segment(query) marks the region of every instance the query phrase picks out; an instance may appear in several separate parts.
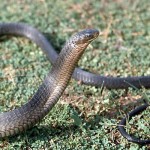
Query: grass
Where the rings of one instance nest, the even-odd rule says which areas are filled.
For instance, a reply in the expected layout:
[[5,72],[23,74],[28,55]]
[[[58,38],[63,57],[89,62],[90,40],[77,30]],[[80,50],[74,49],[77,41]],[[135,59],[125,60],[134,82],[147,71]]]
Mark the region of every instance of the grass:
[[[48,33],[50,37],[49,39],[56,50],[60,51],[64,43],[72,34],[85,28],[91,27],[99,29],[102,35],[88,47],[84,55],[78,65],[93,72],[105,75],[117,76],[150,75],[150,57],[149,53],[150,43],[150,4],[147,0],[123,1],[117,0],[111,1],[85,0],[87,1],[75,0],[60,1],[56,0],[40,0],[32,1],[26,0],[22,1],[6,0],[1,2],[0,8],[1,12],[0,18],[1,22],[24,22],[38,28],[41,32]],[[117,128],[117,124],[125,114],[136,106],[141,105],[142,101],[138,100],[141,96],[145,96],[149,101],[149,90],[145,89],[136,90],[130,88],[126,94],[124,90],[110,90],[104,89],[102,93],[100,88],[86,86],[72,79],[61,98],[54,108],[49,113],[42,122],[24,133],[0,141],[0,148],[3,149],[89,149],[138,149],[145,150],[150,148],[149,146],[145,146],[141,147],[125,140],[120,134]],[[51,65],[46,57],[42,52],[35,44],[24,38],[13,37],[1,39],[0,48],[0,57],[1,61],[0,66],[0,110],[1,112],[13,109],[27,102],[37,89],[40,84],[51,68]],[[149,116],[150,110],[148,109],[141,114],[135,117],[130,122],[128,131],[138,137],[146,138],[150,138],[150,121]]]

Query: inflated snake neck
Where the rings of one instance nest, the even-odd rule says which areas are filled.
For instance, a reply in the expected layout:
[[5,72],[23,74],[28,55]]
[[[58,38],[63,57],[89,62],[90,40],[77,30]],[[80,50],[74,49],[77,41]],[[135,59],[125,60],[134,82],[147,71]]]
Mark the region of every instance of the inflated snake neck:
[[[9,112],[3,113],[0,114],[0,137],[3,137],[13,135],[25,130],[29,128],[39,122],[53,107],[55,105],[65,89],[74,70],[76,64],[86,48],[90,42],[98,36],[98,31],[93,29],[90,30],[85,30],[76,34],[76,35],[72,36],[65,45],[56,61],[53,66],[50,72],[41,85],[35,94],[28,103],[24,105],[20,108],[13,110]],[[84,39],[86,40],[79,43],[81,44],[76,43],[81,40],[79,39]],[[91,35],[91,37],[87,37],[87,36]]]

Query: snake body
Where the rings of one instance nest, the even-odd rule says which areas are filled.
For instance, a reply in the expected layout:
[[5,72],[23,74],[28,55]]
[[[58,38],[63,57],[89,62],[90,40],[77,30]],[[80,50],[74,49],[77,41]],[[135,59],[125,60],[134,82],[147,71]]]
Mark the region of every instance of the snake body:
[[[10,136],[27,129],[34,125],[38,122],[45,116],[58,100],[67,85],[73,71],[73,78],[82,81],[82,83],[89,85],[93,85],[99,87],[105,87],[109,89],[126,89],[129,87],[133,87],[140,88],[144,87],[146,88],[150,88],[150,76],[124,77],[110,77],[102,76],[88,72],[79,68],[75,68],[75,65],[82,54],[84,50],[90,42],[98,36],[98,31],[94,29],[89,30],[85,30],[79,33],[74,36],[68,41],[63,49],[59,55],[57,53],[51,45],[49,41],[45,37],[45,36],[36,29],[30,26],[23,23],[2,23],[0,26],[0,36],[5,35],[13,35],[22,36],[26,37],[36,43],[43,51],[47,56],[49,60],[53,65],[51,72],[48,75],[31,100],[26,104],[20,108],[16,109],[12,111],[0,114],[0,137]],[[119,128],[124,137],[131,141],[138,143],[139,140],[133,140],[130,135],[128,135],[122,125],[125,125],[125,121],[121,121]],[[130,118],[135,115],[136,115],[142,110],[143,110],[143,106],[139,106],[138,110],[133,110],[131,114],[129,112]],[[150,143],[148,139],[145,143]],[[145,108],[145,109],[149,106],[147,104]],[[125,120],[126,118],[122,119]]]
[[[91,73],[81,69],[82,68],[75,68],[75,69],[72,76],[73,76],[73,78],[79,81],[82,81],[82,83],[99,87],[105,87],[109,89],[126,89],[129,87],[133,87],[140,88],[144,87],[146,88],[150,88],[150,78],[149,76],[121,77],[115,77],[103,76],[96,74]],[[0,24],[0,35],[17,35],[26,37],[36,43],[43,51],[47,56],[47,57],[52,64],[54,64],[58,56],[57,52],[55,50],[45,36],[42,34],[36,29],[26,24],[22,23],[2,23],[4,24]]]
[[133,116],[137,115],[143,111],[148,107],[149,107],[149,104],[145,103],[145,104],[138,107],[133,110],[127,114],[127,116],[121,120],[118,126],[118,128],[120,132],[128,141],[136,143],[142,145],[150,144],[150,139],[145,140],[143,139],[138,139],[138,138],[128,134],[126,131],[125,126],[127,123],[127,121],[131,120]]
[[[88,29],[78,33],[73,36],[67,41],[65,45],[55,62],[50,72],[45,79],[35,94],[28,103],[22,106],[21,108],[15,109],[11,111],[3,113],[0,114],[0,137],[3,137],[13,135],[25,130],[29,128],[37,123],[51,110],[58,100],[62,93],[64,91],[73,72],[76,64],[83,53],[85,49],[91,41],[97,37],[99,33],[97,30],[93,29],[88,30]],[[17,25],[15,29],[10,33],[14,35],[14,31],[17,35],[27,34],[27,37],[31,37],[31,33],[23,28],[25,30],[17,30]],[[2,25],[0,27],[0,31],[1,35],[8,33],[9,35],[10,28]],[[5,29],[1,27],[6,27]]]

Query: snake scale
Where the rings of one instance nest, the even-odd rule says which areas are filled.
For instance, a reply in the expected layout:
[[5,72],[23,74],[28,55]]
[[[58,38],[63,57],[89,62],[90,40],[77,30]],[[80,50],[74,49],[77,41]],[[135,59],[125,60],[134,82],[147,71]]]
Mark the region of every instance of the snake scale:
[[[66,87],[71,75],[77,80],[81,80],[83,84],[92,85],[99,87],[103,86],[109,89],[126,89],[130,87],[142,88],[140,87],[150,88],[150,76],[128,77],[108,77],[102,76],[85,71],[79,68],[75,68],[75,64],[76,64],[86,48],[90,42],[97,38],[99,34],[98,30],[94,29],[90,29],[84,30],[72,36],[66,43],[59,55],[57,53],[51,45],[49,41],[45,37],[45,36],[36,29],[26,24],[22,23],[0,23],[0,36],[7,35],[23,36],[26,37],[37,44],[43,51],[47,56],[49,60],[53,65],[53,66],[50,72],[47,76],[38,90],[29,102],[21,107],[12,111],[3,113],[0,114],[0,137],[4,137],[14,135],[31,127],[41,120],[52,108],[56,103]],[[125,131],[123,127],[119,126],[119,130],[124,132],[120,132],[124,135]],[[131,141],[128,134],[126,134],[126,138]],[[135,142],[140,144],[140,142],[132,141]],[[148,139],[146,143],[150,142]],[[137,111],[134,115],[138,114]]]

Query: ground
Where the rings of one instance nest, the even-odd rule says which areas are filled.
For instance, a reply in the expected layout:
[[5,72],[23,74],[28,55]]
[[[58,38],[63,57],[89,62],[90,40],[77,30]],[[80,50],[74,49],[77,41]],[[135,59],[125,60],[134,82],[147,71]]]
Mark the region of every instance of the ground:
[[[1,14],[0,18],[2,22],[24,22],[37,28],[44,33],[57,51],[60,51],[67,39],[74,33],[86,28],[97,28],[100,32],[100,36],[87,49],[78,66],[85,69],[98,74],[110,76],[133,76],[150,75],[150,57],[149,53],[150,43],[150,3],[146,0],[130,0],[126,1],[116,0],[88,0],[84,1],[78,0],[66,0],[61,1],[55,0],[33,0],[32,3],[28,0],[21,1],[5,0],[0,5]],[[130,143],[121,136],[117,128],[117,125],[125,113],[142,104],[141,96],[150,100],[149,90],[144,88],[139,90],[131,87],[128,91],[122,90],[110,90],[84,85],[79,81],[72,79],[59,101],[48,115],[44,118],[42,122],[29,130],[23,133],[0,141],[0,148],[3,149],[120,149],[138,149],[145,150],[150,148],[146,146],[141,147],[135,144]],[[39,47],[27,39],[19,37],[4,37],[0,39],[0,69],[0,110],[1,112],[13,109],[27,102],[35,92],[40,84],[51,68],[51,65],[48,60]],[[150,109],[148,109],[141,114],[135,117],[131,120],[127,126],[129,132],[138,137],[145,138],[150,138],[150,121],[149,117]]]

